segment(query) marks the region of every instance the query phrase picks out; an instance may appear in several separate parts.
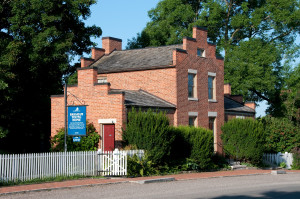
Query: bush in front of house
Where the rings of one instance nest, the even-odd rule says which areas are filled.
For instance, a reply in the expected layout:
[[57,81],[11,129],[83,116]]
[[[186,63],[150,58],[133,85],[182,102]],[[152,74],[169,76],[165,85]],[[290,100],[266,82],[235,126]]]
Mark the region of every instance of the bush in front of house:
[[[67,136],[67,150],[70,151],[95,151],[98,149],[98,145],[100,137],[93,124],[88,122],[87,121],[86,128],[87,132],[86,136],[82,136],[80,142],[73,142],[73,140],[71,136]],[[63,152],[64,150],[64,139],[65,133],[64,128],[61,128],[54,137],[51,138],[51,147],[50,151],[57,152]]]
[[265,146],[266,152],[274,153],[283,152],[291,152],[292,149],[296,147],[300,147],[300,128],[297,126],[290,120],[286,118],[285,118],[264,117],[262,120],[265,126],[266,137],[266,141]]
[[196,164],[199,170],[207,169],[212,166],[213,148],[213,131],[209,130],[199,127],[185,126],[181,126],[177,127],[172,127],[171,130],[175,136],[175,140],[172,147],[172,157],[175,157],[177,159],[184,159],[189,160],[188,164],[194,165]]
[[[201,170],[211,168],[213,161],[213,134],[211,130],[187,126],[173,127],[169,126],[169,122],[167,116],[161,112],[154,112],[150,110],[146,112],[139,110],[132,109],[128,114],[128,123],[125,130],[123,130],[123,139],[126,146],[134,146],[140,149],[144,149],[147,154],[147,158],[133,164],[137,167],[143,163],[144,167],[147,168],[151,167],[163,173],[168,173],[168,171],[193,170]],[[152,169],[144,169],[148,171]],[[150,164],[146,164],[147,161]],[[141,175],[138,172],[137,175]]]
[[226,154],[237,160],[242,161],[248,162],[252,164],[257,165],[262,162],[262,157],[264,150],[265,136],[263,123],[257,120],[249,119],[232,119],[226,123],[221,127],[222,131],[221,138],[223,143],[224,151]]
[[171,145],[174,139],[174,135],[170,132],[169,121],[165,114],[161,112],[153,112],[150,108],[147,112],[143,112],[140,108],[138,111],[133,108],[128,114],[128,122],[125,130],[123,130],[123,140],[125,145],[133,145],[140,149],[144,149],[148,154],[148,159],[151,160],[154,165],[162,165],[169,161],[170,157]]

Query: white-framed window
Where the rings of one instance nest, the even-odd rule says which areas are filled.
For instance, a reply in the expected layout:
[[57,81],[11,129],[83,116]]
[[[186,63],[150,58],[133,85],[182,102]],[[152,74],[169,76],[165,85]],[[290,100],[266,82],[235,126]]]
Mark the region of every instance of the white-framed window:
[[209,119],[208,124],[209,129],[213,131],[214,141],[214,150],[216,153],[217,147],[217,112],[208,112],[208,117]]
[[192,126],[197,127],[198,126],[197,122],[198,112],[190,112],[188,113],[189,117],[189,126]]
[[209,72],[208,75],[208,100],[211,101],[215,101],[216,99],[216,73],[213,73]]
[[197,100],[197,70],[189,69],[188,70],[188,96],[189,100]]
[[201,57],[205,57],[205,50],[200,48],[197,48],[197,56]]
[[101,77],[97,77],[97,83],[107,83],[107,77],[105,76],[99,76]]
[[241,119],[245,119],[245,116],[240,115],[236,115],[236,118]]

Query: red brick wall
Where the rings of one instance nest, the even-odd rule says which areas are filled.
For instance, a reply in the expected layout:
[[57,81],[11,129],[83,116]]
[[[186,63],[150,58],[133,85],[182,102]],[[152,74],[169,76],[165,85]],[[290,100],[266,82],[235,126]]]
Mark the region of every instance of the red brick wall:
[[[111,83],[111,88],[114,89],[137,90],[140,89],[144,90],[165,100],[173,104],[177,105],[176,73],[176,68],[166,68],[164,69],[160,69],[141,71],[114,73],[107,74],[107,81]],[[171,119],[170,124],[177,125],[177,114],[176,116],[177,111],[176,110],[174,116],[170,117]]]
[[51,137],[53,137],[57,132],[60,128],[64,128],[64,115],[65,111],[64,106],[64,97],[62,96],[51,96]]
[[[177,121],[178,125],[187,125],[189,116],[187,112],[198,112],[197,122],[200,127],[208,128],[209,123],[208,112],[217,112],[216,123],[216,135],[217,143],[221,143],[220,135],[221,133],[221,127],[224,122],[224,67],[223,60],[216,59],[215,54],[215,46],[206,43],[206,32],[195,28],[194,29],[194,36],[197,36],[197,42],[190,39],[186,39],[186,44],[184,46],[187,53],[181,52],[176,52],[176,61],[177,83]],[[192,69],[197,70],[197,95],[198,101],[188,101],[188,69]],[[216,73],[216,102],[208,102],[208,72]],[[205,50],[206,57],[197,57],[197,47]],[[222,149],[219,145],[215,145],[217,152],[222,153]]]
[[[124,122],[125,117],[124,94],[108,94],[110,87],[108,84],[100,85],[93,85],[96,81],[97,74],[97,70],[92,68],[88,68],[84,70],[78,70],[78,86],[72,87],[68,87],[68,105],[81,105],[83,102],[87,107],[87,112],[86,117],[89,122],[93,123],[100,135],[102,136],[100,126],[97,119],[116,119],[115,130],[115,139],[117,142],[121,140],[122,136],[122,129]],[[51,100],[52,104],[51,105],[51,120],[52,118],[51,127],[51,136],[55,136],[56,130],[64,126],[64,97],[52,97]],[[99,147],[101,143],[101,139],[99,145]]]

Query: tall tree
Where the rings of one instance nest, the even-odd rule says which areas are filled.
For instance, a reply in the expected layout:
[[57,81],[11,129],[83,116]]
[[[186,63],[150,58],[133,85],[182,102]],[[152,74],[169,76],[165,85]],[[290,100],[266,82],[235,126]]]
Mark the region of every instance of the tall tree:
[[100,36],[102,33],[101,28],[94,26],[89,27],[85,26],[84,21],[90,14],[90,6],[97,2],[93,0],[5,0],[0,2],[0,111],[0,126],[3,132],[8,132],[6,138],[3,138],[0,142],[1,149],[17,152],[44,151],[49,149],[50,125],[50,95],[61,93],[62,89],[62,79],[63,75],[67,75],[70,71],[75,70],[74,66],[69,64],[73,56],[83,54],[94,44],[90,39],[91,36]]
[[191,36],[192,27],[196,25],[208,27],[208,33],[209,41],[217,44],[217,51],[225,54],[225,81],[232,83],[233,94],[243,94],[247,100],[252,100],[257,102],[261,100],[266,100],[271,104],[279,104],[278,100],[283,83],[282,76],[282,67],[284,62],[288,61],[287,56],[293,56],[293,52],[300,48],[295,43],[295,38],[300,32],[300,4],[299,0],[189,0],[163,0],[158,3],[157,7],[149,11],[148,14],[151,20],[140,34],[131,40],[129,40],[127,48],[132,48],[180,43],[183,36]]

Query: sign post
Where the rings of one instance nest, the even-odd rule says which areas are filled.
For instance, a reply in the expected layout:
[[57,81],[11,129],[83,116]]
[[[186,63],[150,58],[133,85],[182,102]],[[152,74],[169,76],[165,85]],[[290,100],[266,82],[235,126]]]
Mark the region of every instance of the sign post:
[[86,136],[86,106],[68,106],[68,135],[71,136],[77,136],[75,137],[82,136]]

